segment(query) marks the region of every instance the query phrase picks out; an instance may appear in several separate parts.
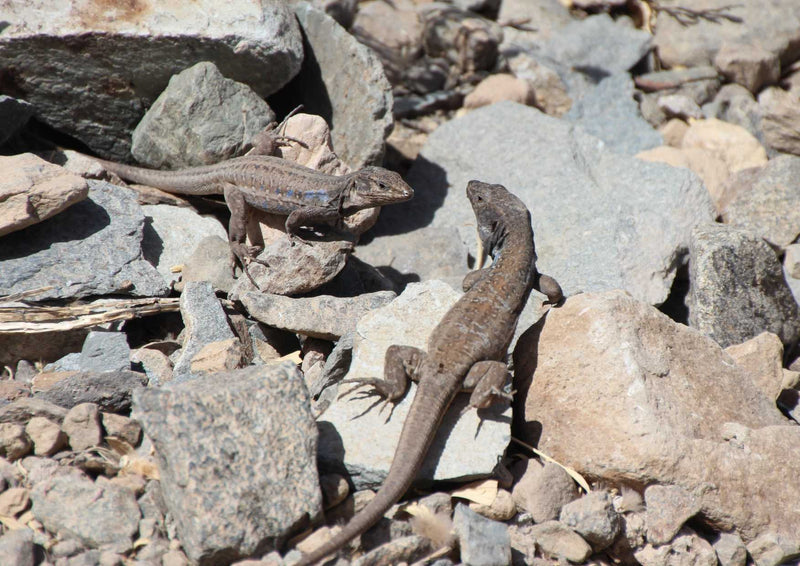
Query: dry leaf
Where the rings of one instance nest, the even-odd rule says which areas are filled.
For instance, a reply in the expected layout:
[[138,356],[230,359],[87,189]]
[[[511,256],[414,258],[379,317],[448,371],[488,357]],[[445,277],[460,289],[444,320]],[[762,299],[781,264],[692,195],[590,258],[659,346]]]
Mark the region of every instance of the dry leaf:
[[451,495],[457,497],[483,505],[487,506],[491,506],[497,496],[498,486],[498,480],[488,479],[486,480],[480,480],[466,485],[452,492]]
[[556,464],[566,471],[587,494],[591,492],[588,482],[574,469],[564,465],[530,445],[512,436],[512,440],[524,447],[530,450],[535,454],[544,460]]

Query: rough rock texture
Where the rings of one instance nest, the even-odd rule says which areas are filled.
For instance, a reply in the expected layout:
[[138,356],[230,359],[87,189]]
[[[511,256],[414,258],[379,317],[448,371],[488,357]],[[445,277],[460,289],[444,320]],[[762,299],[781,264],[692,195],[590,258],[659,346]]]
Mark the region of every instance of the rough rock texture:
[[565,559],[571,562],[580,564],[584,562],[592,552],[591,546],[578,534],[568,527],[557,521],[548,521],[531,526],[530,533],[537,546],[545,556],[560,560]]
[[103,436],[100,419],[100,414],[96,405],[89,403],[83,403],[74,407],[68,411],[61,426],[64,433],[68,436],[70,445],[73,450],[77,452],[101,445]]
[[457,504],[453,517],[453,528],[459,540],[459,546],[462,560],[464,564],[498,565],[499,566],[511,564],[511,549],[507,526],[500,522],[491,520],[479,515],[463,504]]
[[84,179],[57,166],[51,164],[32,154],[22,154],[14,156],[0,156],[0,170],[3,174],[0,184],[0,236],[19,230],[42,221],[62,211],[87,197],[88,187]]
[[[262,97],[276,91],[296,74],[303,58],[302,40],[297,22],[285,2],[274,0],[259,2],[235,1],[223,4],[208,0],[182,4],[161,0],[144,3],[85,3],[74,0],[53,4],[44,0],[16,2],[4,6],[4,19],[12,24],[0,34],[0,57],[4,69],[14,69],[13,78],[5,83],[5,88],[24,93],[24,98],[36,107],[37,116],[52,126],[79,139],[102,155],[121,160],[129,155],[131,130],[141,117],[145,109],[165,87],[170,77],[200,61],[211,61],[229,78],[247,83]],[[253,67],[270,69],[263,73],[252,73]],[[40,64],[44,59],[50,63],[46,68]]]
[[688,247],[692,227],[711,218],[713,205],[699,178],[691,172],[612,153],[596,138],[585,134],[568,123],[543,114],[532,108],[507,101],[477,110],[439,127],[430,137],[407,177],[410,184],[418,189],[412,201],[385,208],[374,231],[404,232],[428,224],[457,227],[464,241],[474,248],[474,217],[463,191],[468,180],[478,178],[502,184],[522,199],[531,210],[540,270],[556,278],[568,296],[574,292],[621,288],[648,302],[659,303],[666,299],[680,259]]
[[798,124],[800,120],[800,104],[797,93],[788,92],[777,87],[772,87],[764,90],[759,94],[758,101],[760,109],[763,114],[761,122],[765,143],[771,148],[775,150],[800,156],[800,133],[798,133]]
[[287,87],[290,92],[297,92],[298,96],[292,104],[303,103],[307,112],[322,115],[332,127],[331,132],[335,151],[342,160],[354,169],[382,162],[385,140],[393,126],[392,106],[393,102],[391,88],[379,59],[370,49],[360,43],[337,23],[323,12],[306,3],[298,3],[294,9],[304,33],[305,60],[297,79]]
[[164,499],[175,521],[180,538],[190,560],[202,564],[229,563],[255,553],[270,550],[307,513],[313,518],[321,511],[321,504],[316,467],[316,425],[310,412],[308,395],[299,373],[291,362],[267,368],[258,367],[218,374],[183,384],[139,391],[134,398],[134,417],[142,423],[145,433],[152,439],[158,460]]
[[705,540],[687,528],[670,543],[655,547],[649,544],[633,553],[636,559],[643,566],[717,566],[717,557],[712,546]]
[[36,295],[37,300],[52,298],[67,298],[109,294],[128,294],[136,296],[162,296],[168,293],[168,286],[152,265],[142,257],[141,243],[145,219],[132,191],[101,182],[90,181],[89,197],[45,222],[0,239],[0,294],[9,294],[51,285],[55,288]]
[[765,149],[755,137],[742,127],[713,118],[711,119],[693,121],[684,135],[682,141],[682,148],[700,148],[708,151],[724,162],[732,173],[749,168],[763,165],[767,163],[767,155]]
[[714,63],[721,73],[732,82],[742,85],[752,93],[758,93],[764,85],[774,84],[780,77],[780,61],[776,54],[755,45],[748,45],[733,43],[724,43],[714,58]]
[[645,489],[647,539],[649,543],[658,546],[669,543],[678,533],[686,521],[701,510],[700,501],[680,485],[652,485]]
[[[691,4],[691,9],[701,11],[710,9],[710,18],[699,18],[690,25],[664,10],[659,11],[656,21],[654,43],[666,67],[709,65],[725,41],[756,45],[776,55],[785,63],[796,60],[798,53],[798,31],[800,27],[800,6],[793,0],[772,0],[767,4],[758,0],[746,0],[733,4],[725,0],[699,0]],[[665,0],[659,3],[666,8],[687,7],[681,0]]]
[[738,366],[748,372],[755,383],[767,398],[776,399],[783,387],[783,358],[784,348],[779,337],[769,332],[763,332],[757,336],[740,344],[733,345],[725,348],[725,352],[729,354]]
[[752,231],[776,246],[782,248],[793,242],[800,233],[800,157],[785,155],[772,159],[751,176],[749,186],[741,188],[726,207],[721,217],[726,224]]
[[[673,321],[650,306],[637,301],[621,291],[590,293],[568,298],[563,306],[548,313],[534,348],[515,350],[516,390],[526,392],[519,409],[525,419],[518,432],[550,456],[588,477],[615,483],[680,485],[700,500],[706,520],[725,531],[736,527],[746,541],[766,531],[782,530],[792,534],[800,528],[800,511],[789,506],[775,505],[775,501],[790,501],[800,497],[800,483],[784,481],[800,470],[795,454],[800,442],[800,427],[789,426],[772,401],[758,390],[744,370],[737,367],[717,344],[697,332]],[[760,492],[759,503],[749,495]],[[535,379],[528,385],[535,364]]]
[[536,523],[558,519],[560,513],[563,506],[579,497],[579,492],[575,482],[562,467],[550,462],[542,463],[534,459],[529,459],[516,464],[512,471],[515,477],[512,494],[515,502],[519,507],[530,514]]
[[740,343],[765,331],[776,333],[784,344],[793,344],[800,336],[800,320],[798,316],[798,306],[784,278],[782,267],[771,247],[759,237],[751,232],[718,224],[697,227],[692,236],[690,255],[690,291],[688,299],[690,325],[713,339],[724,347]]
[[95,482],[82,475],[71,474],[69,475],[56,475],[48,479],[36,483],[31,494],[33,515],[51,532],[58,533],[63,537],[76,538],[89,548],[96,548],[101,546],[123,552],[131,548],[133,536],[139,529],[140,510],[133,492],[125,488],[115,485],[102,476]]
[[560,522],[574,530],[590,543],[595,552],[610,546],[620,532],[622,525],[621,517],[614,508],[610,494],[606,491],[600,490],[589,493],[563,506],[559,518]]
[[247,145],[252,144],[254,137],[277,117],[263,99],[246,85],[224,77],[213,63],[204,60],[173,76],[165,90],[157,98],[133,132],[131,152],[138,162],[155,169],[170,169],[211,164],[242,154]]
[[[382,483],[392,461],[403,423],[416,391],[416,386],[413,382],[404,398],[394,406],[391,416],[387,421],[388,410],[381,411],[372,398],[360,398],[358,391],[333,402],[319,420],[320,432],[320,465],[341,471],[342,460],[356,488],[374,487]],[[368,313],[358,323],[354,340],[353,362],[345,379],[382,376],[386,348],[393,344],[415,346],[425,349],[430,332],[459,297],[459,293],[440,280],[409,285],[403,294],[386,306]],[[478,413],[475,408],[460,414],[467,404],[469,395],[460,395],[453,403],[442,423],[418,475],[421,480],[470,479],[489,474],[509,441],[509,407],[497,405]]]
[[110,372],[81,372],[71,375],[35,392],[36,397],[64,408],[69,409],[81,403],[94,403],[101,409],[107,411],[125,411],[130,408],[132,391],[145,385],[147,381],[144,374],[128,370]]
[[270,326],[309,336],[327,340],[337,340],[343,335],[354,330],[359,319],[368,312],[386,305],[394,299],[396,295],[390,291],[362,294],[357,297],[336,297],[328,295],[295,299],[273,294],[248,292],[244,293],[240,299],[250,315],[256,319]]

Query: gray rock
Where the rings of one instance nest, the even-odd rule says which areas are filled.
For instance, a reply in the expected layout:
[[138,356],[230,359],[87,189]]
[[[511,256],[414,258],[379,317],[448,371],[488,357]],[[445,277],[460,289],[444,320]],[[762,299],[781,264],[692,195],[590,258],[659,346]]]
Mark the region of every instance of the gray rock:
[[721,225],[699,226],[692,234],[690,265],[689,321],[691,326],[713,339],[723,347],[741,343],[765,331],[770,331],[779,336],[784,344],[793,344],[800,336],[800,322],[797,303],[786,283],[781,265],[771,247],[756,235],[748,231]]
[[[142,207],[146,220],[143,245],[144,257],[153,264],[166,281],[172,283],[176,282],[181,275],[186,281],[188,276],[186,267],[180,274],[171,271],[174,266],[190,263],[190,253],[195,256],[210,253],[205,248],[206,242],[222,240],[224,253],[216,260],[215,267],[232,281],[231,261],[228,259],[229,249],[226,230],[217,219],[210,216],[202,216],[188,208],[165,205],[146,205]],[[219,278],[211,278],[213,283]]]
[[543,464],[533,458],[518,463],[512,470],[516,480],[513,487],[512,495],[516,504],[530,514],[536,523],[558,519],[560,513],[563,506],[579,497],[579,493],[575,482],[560,465],[548,462]]
[[50,372],[56,372],[79,371],[81,370],[81,352],[74,352],[68,354],[57,360],[44,366],[41,371],[46,373]]
[[[343,465],[357,489],[376,487],[383,482],[394,457],[394,452],[403,424],[416,391],[416,385],[412,383],[403,399],[395,404],[390,418],[376,407],[373,399],[362,398],[357,391],[333,402],[319,418],[320,434],[319,460],[321,466],[340,473]],[[440,280],[425,283],[409,285],[403,293],[388,305],[367,314],[358,323],[354,340],[353,361],[346,378],[383,376],[383,366],[386,350],[392,343],[426,348],[429,333],[460,295]],[[475,408],[460,414],[467,404],[469,396],[461,395],[455,400],[444,418],[418,476],[422,480],[466,480],[484,476],[490,473],[508,443],[510,408],[497,405],[481,412],[480,419]]]
[[430,539],[419,535],[402,536],[394,538],[388,542],[377,547],[351,562],[352,566],[369,566],[377,564],[404,564],[415,563],[426,558],[435,549]]
[[712,545],[717,555],[720,566],[745,566],[747,559],[747,550],[740,536],[734,533],[720,533]]
[[700,83],[710,81],[718,81],[718,72],[713,66],[708,65],[704,66],[699,66],[650,72],[639,75],[635,78],[635,85],[646,92],[670,90],[677,90],[693,83]]
[[553,33],[550,39],[541,47],[544,55],[593,77],[596,81],[606,76],[627,71],[643,58],[651,48],[651,37],[649,33],[615,21],[606,13],[571,22]]
[[540,45],[548,39],[558,30],[573,21],[571,15],[566,6],[557,0],[540,0],[534,3],[527,0],[502,0],[498,14],[498,21],[522,21],[535,22],[531,30],[519,30],[509,26],[504,28],[503,33],[504,37],[500,49],[505,53],[531,51],[533,46]]
[[594,491],[564,505],[560,513],[560,522],[574,530],[590,543],[595,552],[606,548],[612,544],[621,530],[622,522],[620,517],[614,508],[611,496],[607,491]]
[[7,405],[0,407],[0,423],[8,423],[25,424],[33,417],[43,417],[57,423],[61,423],[66,415],[67,410],[55,404],[42,399],[32,398],[20,398]]
[[750,542],[747,546],[747,550],[757,566],[777,566],[800,556],[800,541],[795,538],[772,533],[765,533]]
[[700,501],[684,488],[676,485],[665,486],[659,485],[652,485],[647,487],[644,494],[646,506],[647,539],[651,544],[658,546],[669,543],[677,534],[685,522],[701,510]]
[[137,126],[132,135],[132,155],[141,163],[156,169],[172,169],[216,163],[244,153],[248,145],[252,145],[255,136],[277,117],[264,100],[246,85],[224,77],[213,63],[204,60],[173,76],[165,89],[154,102]]
[[49,531],[58,534],[60,538],[74,537],[90,548],[101,548],[125,552],[132,548],[132,537],[138,530],[140,515],[139,507],[132,491],[116,485],[101,475],[95,482],[83,476],[72,475],[58,475],[49,479],[36,483],[31,493],[33,515]]
[[765,141],[761,126],[762,111],[754,96],[742,86],[734,84],[727,84],[722,87],[711,102],[703,105],[703,110],[707,118],[717,118],[741,126],[756,137],[763,145]]
[[800,27],[800,8],[794,0],[774,0],[766,11],[763,3],[753,0],[732,4],[724,0],[709,0],[692,7],[709,17],[690,18],[680,17],[669,11],[687,5],[678,0],[667,0],[660,3],[661,8],[658,12],[655,27],[654,45],[658,50],[659,56],[667,68],[682,66],[689,67],[712,64],[716,54],[725,42],[734,42],[747,45],[757,45],[778,56],[784,63],[795,60],[797,56],[798,31]]
[[583,563],[592,553],[591,547],[581,536],[571,529],[557,521],[548,521],[531,526],[530,534],[535,541],[536,545],[544,555],[560,560],[565,559],[574,563]]
[[641,151],[663,145],[663,136],[641,117],[638,105],[634,99],[634,84],[628,73],[618,73],[602,80],[597,86],[572,106],[564,118],[581,126],[586,132],[604,141],[611,151],[627,155],[634,155]]
[[328,340],[337,340],[346,333],[353,331],[359,319],[368,312],[386,305],[394,299],[396,294],[390,291],[381,291],[374,293],[362,294],[356,297],[336,297],[325,295],[303,298],[291,298],[273,294],[246,292],[239,298],[252,317],[270,326],[286,330],[307,336]]
[[504,566],[511,563],[511,551],[509,534],[505,524],[485,518],[473,511],[466,505],[460,503],[456,506],[453,518],[453,526],[458,538],[461,561],[465,564],[479,566]]
[[[315,290],[335,277],[342,271],[353,248],[353,243],[344,240],[316,241],[308,245],[300,244],[296,245],[287,238],[282,237],[267,246],[258,256],[258,260],[267,264],[251,263],[247,268],[258,286],[258,291],[283,295],[293,295],[306,293]],[[240,276],[228,297],[236,299],[245,292],[256,290],[247,276]]]
[[[254,4],[237,0],[223,5],[207,0],[202,0],[186,6],[161,1],[143,10],[139,7],[119,8],[112,17],[92,17],[68,3],[43,11],[27,3],[16,3],[4,11],[4,19],[10,23],[0,39],[0,58],[6,68],[15,68],[15,75],[10,87],[24,89],[27,101],[37,108],[37,117],[54,127],[79,139],[101,154],[120,160],[128,158],[130,147],[130,130],[166,85],[171,76],[201,61],[212,61],[226,77],[249,84],[261,98],[276,92],[296,74],[303,59],[302,39],[296,20],[284,1],[271,0]],[[40,64],[44,57],[54,66],[46,71]],[[269,69],[269,72],[253,72],[254,68]]]
[[522,199],[531,210],[540,271],[556,278],[568,296],[581,290],[622,288],[645,301],[657,303],[665,301],[681,258],[688,246],[691,228],[712,218],[713,205],[703,183],[690,171],[618,155],[606,150],[603,143],[565,122],[548,116],[530,107],[504,102],[474,111],[439,127],[431,136],[408,175],[410,185],[423,188],[412,201],[383,209],[379,224],[407,231],[427,224],[457,227],[464,242],[474,243],[474,215],[463,192],[468,180],[478,178],[502,184]]
[[717,566],[717,558],[713,548],[708,542],[689,529],[685,529],[671,543],[656,547],[649,544],[634,552],[635,559],[643,566]]
[[19,566],[34,566],[35,562],[34,543],[33,544],[34,533],[29,527],[16,530],[7,530],[0,538],[0,563],[5,564]]
[[190,560],[202,564],[228,563],[275,547],[307,512],[313,518],[321,512],[321,498],[317,483],[316,452],[316,425],[310,412],[308,394],[293,363],[218,373],[189,383],[139,391],[135,396],[134,417],[142,423],[145,433],[152,439],[158,460],[164,499],[176,523],[179,536]]
[[375,54],[359,42],[330,17],[307,3],[302,2],[295,5],[295,12],[304,32],[306,57],[300,72],[286,90],[293,95],[292,104],[303,103],[306,112],[322,115],[332,127],[331,134],[334,148],[338,156],[354,170],[370,164],[379,164],[383,157],[385,140],[393,127],[391,86],[387,80],[380,61]]
[[0,294],[9,294],[51,285],[53,289],[37,294],[37,300],[52,298],[73,298],[109,294],[127,294],[137,296],[162,296],[168,294],[168,286],[152,265],[142,258],[141,242],[145,219],[132,191],[103,182],[89,181],[89,197],[47,221],[6,236],[0,239]]
[[98,446],[102,443],[103,436],[99,410],[95,404],[89,403],[84,403],[71,408],[65,417],[61,427],[64,432],[68,437],[71,448],[77,452]]
[[785,155],[770,160],[749,178],[748,186],[741,187],[722,213],[722,221],[734,227],[748,230],[760,236],[778,248],[782,248],[794,242],[800,231],[800,157]]
[[321,373],[318,379],[309,385],[309,391],[312,398],[315,398],[321,394],[324,389],[341,380],[349,369],[352,360],[353,340],[355,332],[351,331],[343,335],[338,341],[326,359]]
[[102,411],[117,412],[124,412],[130,408],[132,392],[136,389],[146,386],[147,380],[144,374],[128,370],[109,372],[81,372],[61,380],[57,382],[45,390],[36,392],[35,397],[44,401],[69,409],[81,403],[95,403]]
[[127,335],[123,332],[90,331],[87,336],[80,354],[79,366],[82,371],[93,372],[112,372],[130,370],[130,348],[127,341]]
[[0,95],[0,145],[4,144],[8,140],[24,127],[28,120],[34,113],[34,106],[24,100],[18,99],[5,95]]
[[687,121],[690,119],[702,119],[706,117],[699,105],[693,100],[683,94],[667,94],[659,97],[657,103],[659,107],[665,114],[668,119],[677,118]]
[[776,151],[800,155],[800,136],[798,129],[800,122],[800,105],[797,94],[783,90],[777,87],[769,87],[761,92],[758,97],[759,106],[762,114],[761,124],[763,131],[763,136],[767,146]]
[[186,284],[180,300],[181,312],[185,326],[186,336],[181,353],[173,369],[173,381],[177,383],[198,377],[191,371],[191,362],[194,357],[202,348],[211,343],[236,338],[235,333],[231,329],[226,315],[209,282],[195,281]]
[[232,269],[233,257],[226,234],[221,236],[209,236],[204,238],[194,247],[194,251],[185,260],[184,266],[181,274],[182,284],[192,281],[209,281],[215,290],[229,293],[235,283],[234,274]]

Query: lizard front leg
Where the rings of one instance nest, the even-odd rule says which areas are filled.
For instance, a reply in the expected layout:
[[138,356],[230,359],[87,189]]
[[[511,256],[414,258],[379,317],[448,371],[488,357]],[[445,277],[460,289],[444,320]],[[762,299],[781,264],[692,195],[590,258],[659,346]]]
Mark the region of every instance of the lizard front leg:
[[257,247],[249,247],[245,245],[248,213],[249,209],[243,194],[235,185],[226,183],[222,186],[225,200],[230,212],[230,218],[228,230],[229,244],[236,259],[241,265],[243,271],[255,286],[255,283],[247,268],[247,262],[255,258],[261,249]]
[[[358,378],[343,380],[342,384],[348,383],[356,384],[356,388],[366,384],[372,388],[366,395],[382,397],[387,401],[395,401],[404,395],[408,387],[408,379],[417,381],[417,370],[426,355],[424,351],[416,347],[396,345],[392,345],[387,350],[385,356],[383,379],[379,378]],[[350,393],[352,389],[342,395]]]
[[502,391],[509,375],[506,363],[492,360],[482,360],[472,365],[463,382],[463,389],[471,392],[469,403],[466,409],[473,407],[478,408],[487,408],[503,399],[511,401],[511,395]]
[[292,237],[299,237],[298,233],[301,228],[305,226],[317,226],[321,224],[331,227],[335,226],[340,220],[341,216],[338,209],[329,207],[304,207],[296,210],[289,214],[286,220],[285,225],[286,232]]

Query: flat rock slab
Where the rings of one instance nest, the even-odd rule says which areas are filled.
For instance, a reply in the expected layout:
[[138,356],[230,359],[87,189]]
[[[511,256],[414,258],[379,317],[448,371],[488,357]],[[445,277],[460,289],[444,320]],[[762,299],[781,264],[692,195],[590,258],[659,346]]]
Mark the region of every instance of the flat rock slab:
[[795,343],[800,336],[800,321],[797,304],[784,276],[782,267],[770,245],[753,232],[719,224],[710,224],[696,228],[692,236],[690,266],[690,291],[688,299],[690,325],[713,339],[724,347],[741,343],[765,331],[775,333],[786,346]]
[[67,409],[83,403],[96,403],[102,411],[117,412],[122,412],[130,409],[133,390],[146,386],[147,380],[145,374],[128,370],[120,370],[109,372],[80,372],[73,374],[50,385],[45,389],[35,390],[35,397]]
[[690,171],[614,154],[599,139],[584,133],[567,122],[544,115],[536,109],[505,101],[470,113],[438,128],[431,136],[408,175],[409,184],[417,190],[414,200],[384,209],[376,231],[384,233],[409,231],[428,224],[455,226],[463,239],[474,250],[475,217],[464,194],[467,181],[475,179],[502,184],[521,198],[531,211],[540,271],[556,278],[566,293],[622,288],[650,304],[665,301],[681,257],[687,252],[692,227],[712,219],[713,207],[707,191],[698,177]]
[[800,498],[800,483],[786,480],[800,474],[800,462],[795,456],[800,445],[800,427],[792,426],[774,405],[716,343],[620,291],[576,295],[548,314],[535,348],[527,356],[515,355],[516,376],[533,380],[529,388],[525,379],[514,386],[525,393],[524,414],[530,441],[538,437],[538,448],[561,463],[572,467],[591,480],[619,483],[678,485],[699,499],[705,521],[726,532],[734,528],[748,541],[767,530],[797,533],[800,529],[800,509],[779,503]]
[[[359,390],[332,403],[319,419],[320,435],[320,464],[341,471],[342,461],[357,489],[376,487],[382,483],[392,462],[401,430],[416,391],[416,385],[412,383],[404,398],[396,404],[390,418],[388,407],[381,412],[374,398],[360,399]],[[362,377],[382,377],[385,351],[392,344],[415,346],[425,349],[430,332],[461,294],[446,284],[436,280],[425,283],[409,285],[404,293],[387,306],[365,315],[359,322],[354,340],[353,362],[346,379]],[[486,476],[495,467],[497,456],[506,449],[510,436],[510,408],[500,405],[479,412],[473,409],[459,416],[468,402],[468,395],[458,395],[441,424],[418,477],[423,480],[466,480]]]
[[134,399],[134,415],[153,442],[158,460],[164,501],[175,520],[180,539],[190,560],[201,565],[227,563],[273,548],[307,512],[313,518],[321,511],[316,462],[316,426],[310,411],[310,401],[301,376],[293,363],[223,372],[185,384],[138,391]]
[[87,198],[88,188],[86,180],[56,165],[51,164],[32,154],[22,154],[14,156],[0,156],[0,170],[2,174],[0,185],[0,236],[19,230],[42,221],[66,209],[73,204]]
[[0,294],[10,294],[50,286],[55,288],[36,295],[37,300],[56,298],[79,298],[93,295],[122,294],[137,296],[165,296],[169,291],[167,284],[153,266],[143,258],[141,245],[145,219],[133,191],[102,182],[89,181],[89,197],[50,219],[0,239]]
[[[274,93],[298,72],[303,58],[302,37],[294,15],[285,2],[278,0],[255,2],[236,0],[222,4],[209,0],[201,0],[187,4],[156,0],[147,3],[109,4],[86,3],[70,0],[56,5],[46,2],[17,2],[4,7],[4,19],[11,23],[0,35],[0,57],[4,68],[14,68],[13,78],[7,87],[25,93],[25,99],[36,107],[37,117],[59,130],[74,136],[102,155],[118,160],[126,159],[131,151],[130,132],[145,110],[166,86],[170,77],[200,61],[212,61],[226,77],[249,84],[262,98]],[[263,73],[252,73],[254,68],[270,69]],[[43,60],[50,62],[46,69],[40,64]]]

